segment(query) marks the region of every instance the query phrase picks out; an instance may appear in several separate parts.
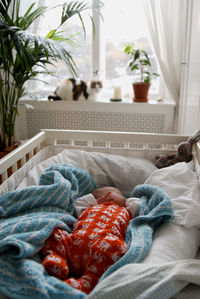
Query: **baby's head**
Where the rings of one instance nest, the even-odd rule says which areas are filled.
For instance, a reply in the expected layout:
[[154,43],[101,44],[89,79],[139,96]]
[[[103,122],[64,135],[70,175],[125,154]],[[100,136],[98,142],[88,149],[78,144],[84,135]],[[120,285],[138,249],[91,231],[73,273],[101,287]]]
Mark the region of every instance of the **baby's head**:
[[96,199],[98,204],[105,202],[113,202],[119,206],[122,207],[126,206],[125,205],[125,201],[126,199],[118,189],[114,187],[100,187],[102,188],[95,189],[92,193],[95,198]]

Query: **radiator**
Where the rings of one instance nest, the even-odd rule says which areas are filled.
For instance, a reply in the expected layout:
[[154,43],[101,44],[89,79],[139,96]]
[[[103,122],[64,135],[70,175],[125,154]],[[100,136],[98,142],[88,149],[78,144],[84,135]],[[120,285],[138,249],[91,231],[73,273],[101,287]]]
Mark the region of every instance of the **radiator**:
[[[17,140],[20,140],[30,138],[36,134],[42,129],[66,129],[87,130],[139,132],[162,133],[174,133],[174,126],[175,104],[169,102],[161,103],[157,102],[141,103],[106,102],[70,101],[31,101],[20,101],[21,105],[19,107],[19,117],[17,118],[16,129]],[[33,108],[28,108],[25,104],[29,104]]]

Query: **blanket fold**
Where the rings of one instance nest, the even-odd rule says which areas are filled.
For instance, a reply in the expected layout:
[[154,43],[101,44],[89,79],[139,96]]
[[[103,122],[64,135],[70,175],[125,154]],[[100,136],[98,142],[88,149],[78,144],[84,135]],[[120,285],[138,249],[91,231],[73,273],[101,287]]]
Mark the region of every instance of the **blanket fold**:
[[92,178],[87,171],[79,168],[70,166],[64,164],[54,166],[46,170],[41,176],[39,186],[28,187],[21,190],[11,191],[0,197],[0,228],[1,232],[0,237],[0,254],[5,252],[16,258],[25,258],[33,255],[40,250],[43,245],[44,241],[51,233],[55,227],[59,227],[65,229],[70,232],[75,219],[72,215],[73,211],[73,202],[78,197],[89,193],[97,187]]
[[[71,287],[53,276],[49,276],[41,264],[38,253],[42,247],[46,239],[51,233],[55,227],[59,227],[70,232],[73,224],[76,219],[73,216],[73,203],[76,198],[91,192],[97,187],[94,181],[88,172],[79,168],[63,164],[61,165],[56,165],[46,170],[41,176],[39,186],[28,187],[21,190],[16,190],[3,195],[0,198],[0,291],[6,295],[13,298],[66,298],[85,298],[87,295]],[[129,248],[126,254],[116,263],[107,270],[102,279],[106,277],[111,273],[128,263],[140,262],[148,252],[151,246],[153,232],[162,223],[170,220],[173,216],[173,211],[170,199],[162,190],[157,187],[149,185],[140,185],[135,188],[130,195],[140,197],[142,201],[140,216],[132,220],[127,228],[126,241]]]

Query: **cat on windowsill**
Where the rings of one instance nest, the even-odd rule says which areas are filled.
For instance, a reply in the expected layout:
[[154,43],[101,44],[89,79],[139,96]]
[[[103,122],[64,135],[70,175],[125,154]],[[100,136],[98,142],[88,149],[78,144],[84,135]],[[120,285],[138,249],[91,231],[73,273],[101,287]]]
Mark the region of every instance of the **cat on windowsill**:
[[55,100],[53,101],[60,100],[75,100],[73,101],[82,100],[89,100],[94,101],[96,100],[99,93],[102,90],[103,86],[102,81],[97,81],[93,80],[88,83],[84,81],[77,79],[71,78],[67,78],[59,82],[53,94],[48,95],[48,100]]

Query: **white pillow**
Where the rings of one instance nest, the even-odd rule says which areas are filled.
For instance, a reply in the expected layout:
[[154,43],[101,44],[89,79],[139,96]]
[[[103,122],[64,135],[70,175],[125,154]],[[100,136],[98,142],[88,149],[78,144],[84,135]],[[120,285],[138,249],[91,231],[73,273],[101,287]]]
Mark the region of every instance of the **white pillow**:
[[153,240],[152,246],[149,252],[143,261],[145,263],[155,263],[170,262],[178,260],[187,259],[191,259],[195,258],[200,244],[200,230],[196,227],[188,228],[172,223],[165,223],[157,229],[154,235]]
[[175,224],[179,224],[189,228],[195,226],[200,228],[200,186],[198,180],[198,175],[192,171],[193,167],[193,162],[188,163],[182,162],[169,167],[163,168],[155,171],[145,182],[146,184],[150,184],[158,186],[161,188],[171,197],[173,205],[175,217],[173,221]]
[[125,157],[121,155],[104,153],[94,152],[88,152],[81,150],[65,150],[60,153],[51,157],[44,161],[39,164],[30,171],[26,179],[19,185],[18,189],[24,188],[26,186],[37,185],[39,181],[39,177],[42,172],[49,167],[58,163],[63,165],[63,163],[79,167],[84,169],[88,171],[91,175],[99,187],[106,186],[114,186],[118,188],[125,196],[129,196],[135,186],[139,184],[143,184],[145,181],[157,168],[153,163],[146,159],[141,158]]

